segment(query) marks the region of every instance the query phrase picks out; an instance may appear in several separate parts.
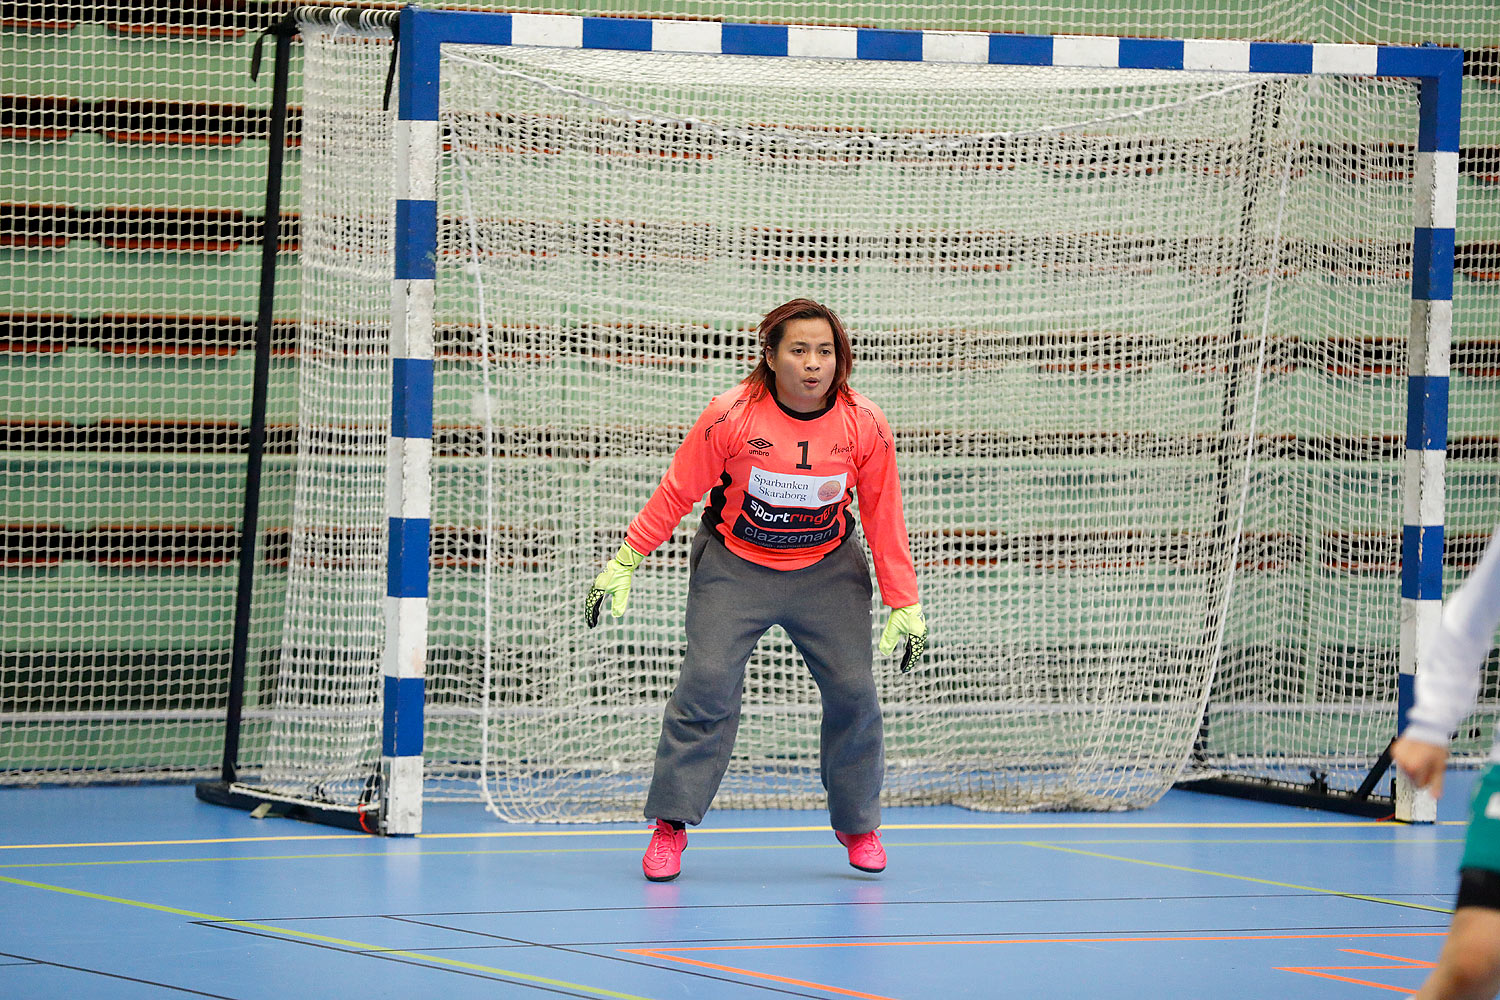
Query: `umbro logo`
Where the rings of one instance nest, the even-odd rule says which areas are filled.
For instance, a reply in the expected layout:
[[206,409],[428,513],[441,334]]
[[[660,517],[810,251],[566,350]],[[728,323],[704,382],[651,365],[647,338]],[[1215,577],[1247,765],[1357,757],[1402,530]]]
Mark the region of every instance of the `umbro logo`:
[[761,437],[757,437],[746,441],[751,447],[759,449],[769,449],[774,446],[772,442],[768,441]]

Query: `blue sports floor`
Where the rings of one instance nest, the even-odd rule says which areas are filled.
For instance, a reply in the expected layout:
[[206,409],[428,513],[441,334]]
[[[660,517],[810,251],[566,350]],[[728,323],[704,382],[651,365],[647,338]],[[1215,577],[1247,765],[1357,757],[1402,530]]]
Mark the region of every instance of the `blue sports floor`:
[[1434,826],[1413,827],[1174,791],[1151,809],[1132,813],[999,815],[944,808],[887,810],[883,830],[890,866],[881,876],[857,872],[817,812],[714,812],[691,835],[677,882],[650,884],[639,875],[646,825],[591,827],[507,826],[472,805],[429,805],[422,837],[384,840],[202,804],[185,785],[0,791],[0,999],[235,998],[664,998],[1133,998],[1374,998],[1415,991],[1437,953],[1449,914],[1473,772],[1454,772]]

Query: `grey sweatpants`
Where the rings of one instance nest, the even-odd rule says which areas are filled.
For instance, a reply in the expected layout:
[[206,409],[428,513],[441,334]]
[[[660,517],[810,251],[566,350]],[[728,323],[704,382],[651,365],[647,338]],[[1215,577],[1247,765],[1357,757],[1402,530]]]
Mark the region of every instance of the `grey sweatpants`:
[[800,653],[820,690],[822,705],[820,769],[833,829],[852,834],[865,833],[880,826],[879,796],[884,774],[883,725],[873,674],[871,638],[871,587],[869,566],[859,538],[852,537],[813,566],[789,571],[770,569],[735,556],[706,528],[700,528],[692,543],[686,621],[687,647],[676,688],[666,707],[645,814],[648,819],[667,819],[696,824],[702,820],[727,769],[739,722],[746,664],[759,639],[773,625],[781,625]]

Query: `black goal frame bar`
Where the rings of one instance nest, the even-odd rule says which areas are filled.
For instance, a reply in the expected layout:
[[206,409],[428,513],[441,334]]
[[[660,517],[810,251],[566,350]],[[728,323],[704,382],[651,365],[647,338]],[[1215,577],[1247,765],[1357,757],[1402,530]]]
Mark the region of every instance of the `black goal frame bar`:
[[259,77],[262,49],[267,36],[275,39],[264,212],[261,229],[261,249],[250,419],[247,444],[245,489],[239,545],[236,603],[220,780],[196,784],[195,796],[203,802],[249,810],[256,816],[275,815],[370,833],[380,832],[380,811],[378,795],[367,805],[352,807],[312,803],[280,796],[239,782],[239,760],[254,589],[267,409],[277,263],[281,234],[281,194],[285,155],[291,41],[299,34],[296,18],[286,14],[269,26],[256,43],[249,72],[253,80]]

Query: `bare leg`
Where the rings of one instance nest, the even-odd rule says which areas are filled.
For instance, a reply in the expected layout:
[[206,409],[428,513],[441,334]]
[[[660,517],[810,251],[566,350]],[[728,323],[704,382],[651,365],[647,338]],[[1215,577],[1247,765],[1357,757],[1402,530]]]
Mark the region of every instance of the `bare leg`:
[[1492,1000],[1500,990],[1500,910],[1476,906],[1465,906],[1456,911],[1436,967],[1416,995],[1417,1000]]

